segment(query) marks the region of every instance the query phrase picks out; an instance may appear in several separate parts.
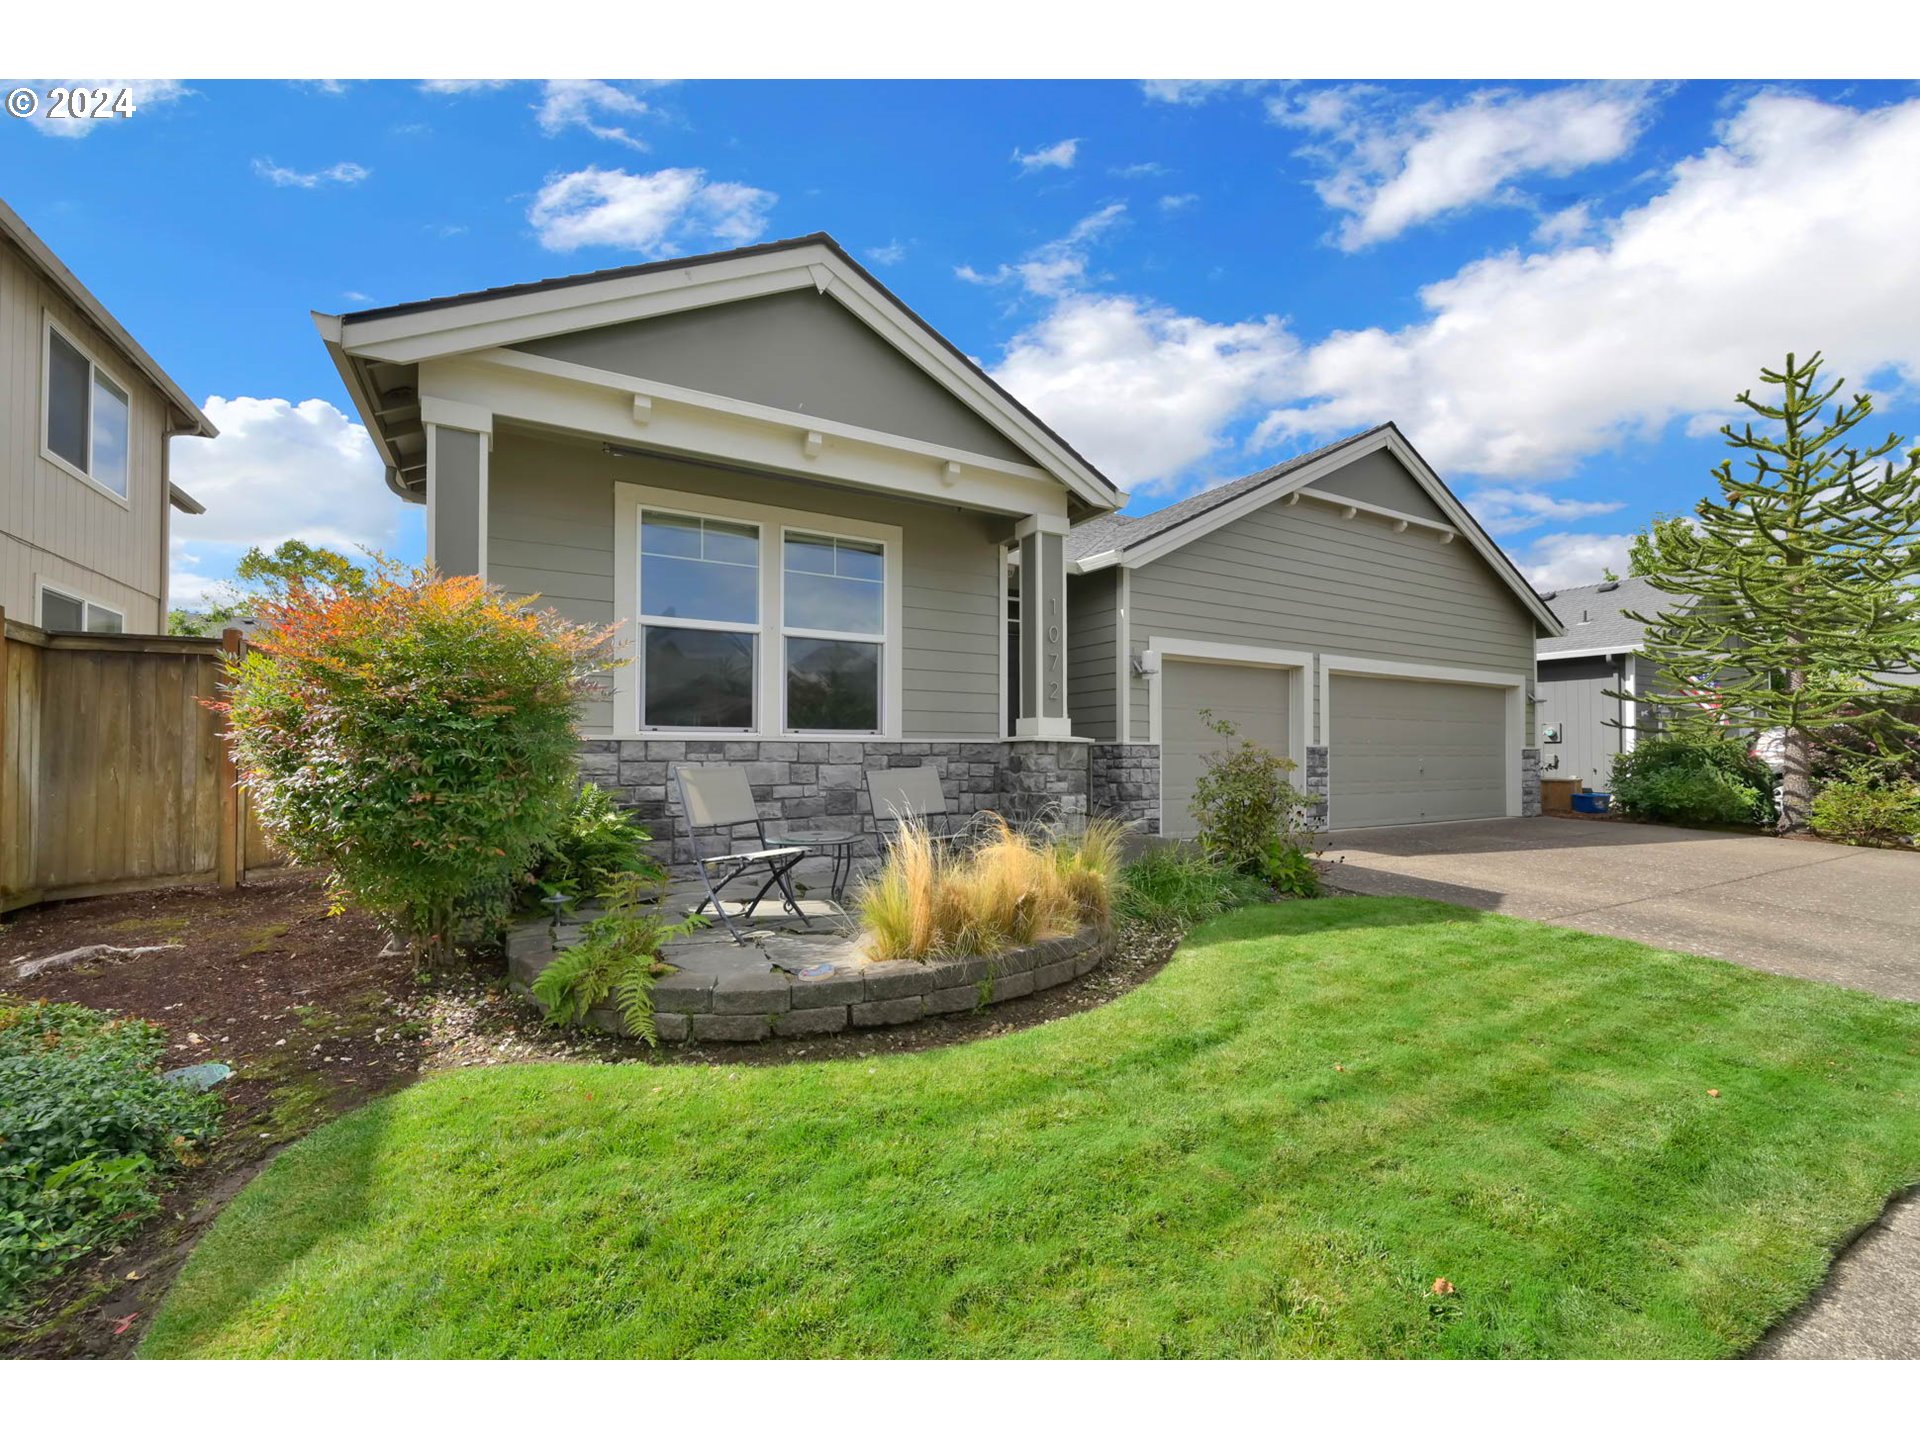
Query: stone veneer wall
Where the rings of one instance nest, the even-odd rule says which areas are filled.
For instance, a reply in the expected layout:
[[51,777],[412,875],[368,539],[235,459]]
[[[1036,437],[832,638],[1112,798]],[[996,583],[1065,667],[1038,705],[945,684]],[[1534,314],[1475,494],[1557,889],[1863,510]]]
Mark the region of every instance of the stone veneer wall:
[[1324,828],[1328,820],[1330,787],[1329,774],[1329,747],[1322,745],[1305,746],[1305,765],[1300,788],[1318,799],[1309,814],[1317,828]]
[[1160,771],[1159,746],[1150,744],[1095,743],[1090,747],[1088,801],[1091,814],[1139,824],[1146,833],[1158,833]]
[[1522,816],[1532,817],[1540,815],[1542,803],[1541,778],[1541,752],[1539,748],[1528,747],[1521,750],[1522,784]]
[[946,793],[961,818],[988,809],[1022,821],[1050,811],[1069,825],[1084,822],[1089,810],[1089,742],[1024,740],[1003,741],[715,740],[582,740],[578,760],[579,775],[607,789],[655,835],[655,852],[669,863],[690,864],[693,857],[671,774],[679,763],[743,765],[762,815],[769,825],[875,833],[864,780],[867,770],[932,765],[941,775]]

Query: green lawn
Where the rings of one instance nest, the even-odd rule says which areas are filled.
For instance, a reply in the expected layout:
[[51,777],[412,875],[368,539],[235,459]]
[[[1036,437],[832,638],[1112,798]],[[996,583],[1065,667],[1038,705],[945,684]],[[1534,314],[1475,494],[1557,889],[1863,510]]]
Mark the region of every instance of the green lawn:
[[297,1144],[227,1210],[186,1268],[142,1353],[223,1356],[1714,1356],[1740,1353],[1817,1284],[1833,1248],[1920,1174],[1920,1007],[1418,900],[1340,899],[1243,910],[1202,928],[1158,979],[1104,1009],[989,1042],[890,1059],[761,1068],[542,1066],[454,1072],[367,1107]]

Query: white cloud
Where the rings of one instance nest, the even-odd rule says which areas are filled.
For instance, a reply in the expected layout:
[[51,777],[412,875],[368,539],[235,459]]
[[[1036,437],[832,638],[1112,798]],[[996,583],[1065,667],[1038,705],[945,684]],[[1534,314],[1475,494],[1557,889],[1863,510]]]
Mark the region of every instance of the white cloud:
[[1456,105],[1432,102],[1405,111],[1380,87],[1352,86],[1281,95],[1267,102],[1272,119],[1317,137],[1302,153],[1324,161],[1332,171],[1314,187],[1326,204],[1349,215],[1336,234],[1340,247],[1352,251],[1396,236],[1414,225],[1489,201],[1515,203],[1519,198],[1510,183],[1529,174],[1560,176],[1625,155],[1650,116],[1654,92],[1646,85],[1581,84],[1530,94],[1501,90],[1477,92]]
[[197,604],[250,545],[269,549],[292,537],[345,550],[389,547],[408,522],[408,509],[384,484],[382,465],[366,430],[325,400],[212,396],[202,406],[221,432],[214,440],[179,440],[173,446],[172,477],[207,508],[202,516],[175,515],[171,523],[176,571],[172,576],[173,604]]
[[1232,90],[1254,89],[1258,83],[1232,80],[1144,80],[1139,83],[1147,99],[1157,102],[1184,105],[1198,105]]
[[1162,212],[1171,213],[1183,209],[1197,201],[1199,196],[1193,193],[1162,195],[1158,201],[1158,207]]
[[431,79],[420,82],[419,88],[423,93],[449,95],[487,92],[505,88],[519,82],[509,79],[448,79]]
[[649,146],[613,120],[623,117],[636,118],[652,113],[650,105],[623,89],[599,79],[546,81],[540,102],[534,109],[541,132],[552,138],[571,128],[580,128],[596,137],[643,151]]
[[687,245],[705,243],[746,244],[763,234],[769,210],[778,197],[771,192],[732,182],[710,182],[699,168],[675,168],[640,174],[593,167],[551,177],[539,192],[527,215],[544,249],[565,252],[588,246],[608,246],[636,250],[652,258],[679,254]]
[[896,239],[884,246],[872,247],[866,250],[865,254],[872,263],[882,266],[891,266],[899,263],[905,258],[907,246]]
[[275,186],[314,189],[326,184],[355,185],[369,177],[371,173],[369,169],[355,162],[343,161],[316,171],[304,172],[278,165],[269,158],[255,158],[252,168],[256,174]]
[[1168,167],[1158,161],[1150,161],[1112,167],[1108,173],[1119,178],[1130,179],[1141,179],[1161,176],[1171,173]]
[[1569,242],[1585,235],[1593,224],[1589,203],[1581,202],[1545,216],[1536,226],[1532,236],[1537,243],[1551,246]]
[[1211,323],[1130,295],[1071,294],[1061,298],[1043,319],[1015,337],[993,372],[996,379],[1048,421],[1118,484],[1153,490],[1192,470],[1225,444],[1225,428],[1279,393],[1296,344],[1276,317],[1231,324]]
[[[1672,421],[1724,412],[1733,393],[1756,383],[1759,368],[1793,352],[1827,351],[1835,374],[1863,377],[1888,366],[1911,382],[1920,373],[1920,247],[1901,239],[1920,232],[1920,186],[1888,182],[1920,171],[1920,99],[1864,111],[1784,93],[1762,92],[1722,124],[1718,144],[1675,165],[1661,194],[1606,223],[1591,242],[1544,253],[1505,252],[1473,263],[1420,293],[1430,319],[1398,329],[1335,333],[1306,352],[1297,391],[1306,400],[1270,415],[1256,439],[1335,434],[1393,417],[1439,468],[1505,478],[1546,476],[1627,437],[1655,435]],[[1673,499],[1691,499],[1701,477],[1682,482]]]
[[1092,243],[1123,221],[1127,205],[1117,201],[1082,218],[1065,236],[1038,246],[1017,263],[1000,265],[993,271],[981,272],[966,264],[956,268],[956,277],[970,283],[988,285],[1016,280],[1031,294],[1056,297],[1078,287],[1086,277]]
[[1498,487],[1479,490],[1465,497],[1465,503],[1485,529],[1496,535],[1519,533],[1551,521],[1568,522],[1612,513],[1624,507],[1622,501],[1590,501],[1558,497],[1533,489]]
[[1584,534],[1556,533],[1540,537],[1523,553],[1514,557],[1521,571],[1537,590],[1552,590],[1601,582],[1607,569],[1622,576],[1628,573],[1628,550],[1633,536],[1629,534]]
[[[0,89],[29,88],[40,98],[40,104],[35,114],[25,118],[41,134],[68,139],[81,139],[99,126],[136,122],[142,112],[175,102],[193,92],[178,80],[12,80],[0,82]],[[52,117],[48,94],[55,88],[86,92],[89,98],[88,118]],[[129,92],[133,110],[132,117],[123,117],[113,111],[110,104],[125,92]],[[90,104],[93,93],[105,90],[111,99],[108,109],[96,118]]]
[[1076,138],[1068,138],[1030,152],[1023,152],[1017,148],[1013,151],[1011,159],[1022,168],[1023,173],[1031,173],[1047,168],[1070,169],[1074,165],[1080,140]]

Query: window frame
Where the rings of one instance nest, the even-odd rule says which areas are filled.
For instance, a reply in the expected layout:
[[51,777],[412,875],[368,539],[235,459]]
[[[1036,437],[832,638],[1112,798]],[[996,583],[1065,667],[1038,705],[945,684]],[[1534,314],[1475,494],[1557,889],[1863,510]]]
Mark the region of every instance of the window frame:
[[[778,547],[780,562],[780,603],[777,629],[779,648],[781,735],[875,738],[887,734],[890,720],[886,680],[889,649],[888,608],[890,573],[887,542],[864,536],[839,533],[830,527],[782,523]],[[788,624],[787,595],[786,541],[792,535],[880,547],[882,564],[881,629],[875,633],[829,630]],[[870,729],[796,730],[789,722],[787,642],[790,638],[835,641],[876,645],[880,651],[877,680],[876,725]]]
[[[616,482],[615,619],[626,623],[625,646],[633,662],[614,670],[614,736],[645,739],[898,739],[903,715],[904,579],[902,530],[899,526],[722,497]],[[788,532],[880,545],[884,578],[878,730],[801,730],[788,727],[786,695],[785,542]],[[689,622],[645,616],[640,606],[641,524],[645,513],[758,526],[760,546],[759,624],[752,628],[728,622]],[[650,624],[757,633],[753,729],[648,727],[644,723],[644,627]],[[837,638],[876,644],[873,635],[801,630],[796,638]]]
[[[119,606],[100,601],[62,582],[39,578],[35,583],[34,621],[36,628],[47,629],[44,623],[44,597],[50,592],[82,607],[82,628],[78,631],[62,631],[50,633],[77,634],[127,634],[127,618],[125,610]],[[90,622],[95,611],[111,614],[119,620],[121,628],[117,631],[94,631]]]
[[[749,735],[759,732],[762,698],[759,677],[765,643],[766,615],[764,570],[766,549],[765,526],[759,522],[697,513],[654,504],[638,505],[634,519],[635,549],[635,653],[632,661],[638,677],[638,704],[635,717],[641,733],[650,734],[697,729],[699,733],[718,735]],[[756,620],[752,623],[647,615],[639,598],[645,595],[642,573],[646,562],[643,539],[645,521],[649,514],[673,519],[752,526],[758,566],[756,572]],[[755,676],[750,695],[752,722],[746,727],[650,727],[645,723],[646,665],[645,631],[650,627],[753,635]]]
[[[43,310],[39,395],[39,437],[41,458],[109,499],[130,510],[133,484],[133,438],[135,418],[134,390],[117,371],[101,363],[91,347],[81,341],[70,327],[56,319],[50,311]],[[89,364],[85,419],[87,466],[82,469],[52,450],[49,435],[52,402],[51,337],[56,333]],[[124,495],[91,474],[94,456],[95,388],[102,378],[125,398],[127,414],[126,456],[126,480],[128,493]]]

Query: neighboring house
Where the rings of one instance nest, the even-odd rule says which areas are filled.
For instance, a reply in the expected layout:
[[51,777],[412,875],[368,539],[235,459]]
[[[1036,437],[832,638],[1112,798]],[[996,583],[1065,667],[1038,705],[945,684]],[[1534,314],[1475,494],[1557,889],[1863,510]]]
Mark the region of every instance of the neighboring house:
[[0,202],[0,469],[0,605],[11,619],[50,629],[161,634],[166,629],[170,509],[201,514],[202,507],[169,480],[169,441],[174,435],[215,436],[213,424],[10,207]]
[[1565,627],[1562,635],[1538,642],[1537,716],[1544,778],[1576,780],[1589,790],[1609,789],[1614,756],[1632,749],[1637,735],[1654,722],[1651,707],[1617,699],[1619,693],[1639,693],[1654,686],[1649,664],[1641,656],[1644,626],[1627,617],[1626,610],[1653,617],[1672,607],[1673,599],[1641,578],[1564,589],[1544,595]]
[[[630,659],[584,716],[583,769],[652,821],[669,819],[670,766],[686,759],[745,763],[770,817],[812,824],[866,824],[863,773],[870,766],[939,762],[960,805],[1158,816],[1156,689],[1111,667],[1105,696],[1074,677],[1104,621],[1089,605],[1110,570],[1174,592],[1135,638],[1264,646],[1250,668],[1322,673],[1319,734],[1353,737],[1362,759],[1352,795],[1381,784],[1398,739],[1418,730],[1417,756],[1384,783],[1467,767],[1451,810],[1520,814],[1524,702],[1535,637],[1553,618],[1391,427],[1345,443],[1272,485],[1253,505],[1298,491],[1309,503],[1274,512],[1275,548],[1249,565],[1285,583],[1179,587],[1181,561],[1142,554],[1104,561],[1083,543],[1128,497],[823,234],[315,320],[401,497],[427,505],[430,559],[445,572],[474,573],[585,622],[621,622]],[[1244,713],[1288,717],[1287,746],[1309,743],[1301,688],[1232,696]],[[1267,523],[1235,507],[1232,532],[1208,522],[1179,537],[1229,546]],[[1342,812],[1334,818],[1423,818],[1382,799]],[[1178,693],[1159,701],[1175,744],[1189,727]],[[1247,498],[1245,481],[1164,513]],[[1316,497],[1326,477],[1355,488],[1345,503]]]
[[1142,767],[1158,769],[1151,815],[1166,835],[1191,835],[1193,784],[1221,741],[1210,719],[1297,761],[1303,782],[1323,796],[1328,824],[1340,828],[1519,815],[1537,808],[1528,710],[1536,637],[1558,633],[1552,613],[1394,426],[1389,423],[1141,517],[1113,516],[1079,525],[1070,536],[1069,629],[1073,639],[1070,700],[1077,731],[1098,740],[1153,746]]

